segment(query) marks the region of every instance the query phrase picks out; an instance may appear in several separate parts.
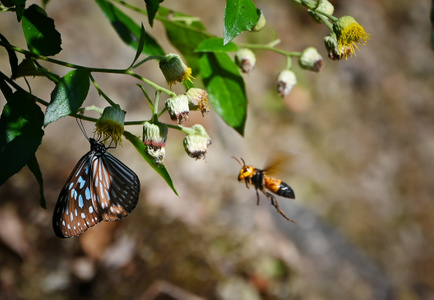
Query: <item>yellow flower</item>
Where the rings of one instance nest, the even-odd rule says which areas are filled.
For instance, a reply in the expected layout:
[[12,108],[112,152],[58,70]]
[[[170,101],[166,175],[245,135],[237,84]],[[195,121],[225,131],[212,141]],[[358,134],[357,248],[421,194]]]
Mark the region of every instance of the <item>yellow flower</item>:
[[355,55],[355,48],[359,49],[356,43],[359,43],[364,46],[369,38],[369,34],[367,34],[362,26],[358,24],[354,18],[350,16],[345,16],[338,19],[339,20],[333,24],[333,30],[337,37],[338,47],[338,52],[342,55],[341,57],[346,59],[350,56]]
[[170,88],[178,82],[188,82],[186,81],[192,82],[193,77],[191,68],[186,66],[178,54],[166,54],[163,59],[160,60],[159,66]]
[[95,133],[98,133],[99,137],[106,141],[111,138],[115,145],[121,144],[122,140],[122,135],[124,131],[124,126],[125,114],[127,113],[119,108],[111,107],[106,107],[103,112],[102,116],[96,123]]

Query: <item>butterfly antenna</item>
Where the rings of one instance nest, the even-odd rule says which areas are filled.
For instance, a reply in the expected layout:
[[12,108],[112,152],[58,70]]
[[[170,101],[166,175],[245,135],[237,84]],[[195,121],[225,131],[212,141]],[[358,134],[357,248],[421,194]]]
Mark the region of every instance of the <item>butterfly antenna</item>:
[[89,140],[89,139],[86,132],[84,125],[82,121],[82,113],[79,113],[78,118],[76,115],[76,121],[80,129],[87,140]]

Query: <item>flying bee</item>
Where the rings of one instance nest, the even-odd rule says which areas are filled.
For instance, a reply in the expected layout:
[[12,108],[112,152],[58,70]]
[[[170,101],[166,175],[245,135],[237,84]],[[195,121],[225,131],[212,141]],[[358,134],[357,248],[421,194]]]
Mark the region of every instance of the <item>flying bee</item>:
[[286,220],[296,223],[295,221],[286,216],[282,210],[280,209],[278,201],[275,196],[267,191],[267,189],[275,194],[286,198],[295,199],[295,195],[294,192],[290,186],[281,180],[279,179],[268,176],[267,173],[273,166],[268,167],[263,170],[256,168],[246,164],[242,157],[240,158],[243,163],[241,163],[237,158],[233,157],[241,166],[241,170],[238,176],[238,181],[244,180],[247,188],[250,188],[251,184],[255,187],[257,198],[257,205],[259,205],[260,201],[258,190],[260,190],[271,202],[271,203],[276,209]]

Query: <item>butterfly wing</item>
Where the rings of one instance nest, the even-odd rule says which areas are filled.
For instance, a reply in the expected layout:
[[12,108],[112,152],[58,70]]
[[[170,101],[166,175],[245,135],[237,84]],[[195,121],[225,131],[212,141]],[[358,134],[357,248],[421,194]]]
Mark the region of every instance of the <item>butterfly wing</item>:
[[85,155],[79,161],[72,172],[63,188],[58,198],[54,212],[52,225],[55,233],[58,237],[63,238],[78,236],[91,227],[96,225],[102,220],[93,206],[92,187],[92,182],[91,178],[92,174],[91,166],[93,161],[97,158],[95,151],[91,150]]
[[103,220],[108,221],[115,221],[125,218],[136,206],[139,198],[140,188],[140,183],[136,174],[119,160],[107,152],[104,145],[90,138],[91,150],[87,154],[80,159],[67,181],[59,196],[55,209],[53,217],[53,228],[57,236],[63,238],[78,236],[91,227],[94,226]]
[[93,198],[93,205],[99,216],[106,221],[115,221],[125,218],[136,206],[139,199],[140,189],[140,182],[138,176],[128,167],[108,152],[103,152],[100,157],[92,162],[93,184],[91,185],[94,189]]

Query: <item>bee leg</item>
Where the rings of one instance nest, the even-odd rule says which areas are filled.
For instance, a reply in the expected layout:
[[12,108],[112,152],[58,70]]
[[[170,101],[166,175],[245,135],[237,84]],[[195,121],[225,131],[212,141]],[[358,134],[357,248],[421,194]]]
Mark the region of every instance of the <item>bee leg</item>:
[[256,189],[257,201],[257,205],[261,204],[260,203],[260,197],[258,191],[258,189]]
[[246,188],[248,188],[249,189],[251,185],[251,179],[249,178],[245,178],[245,182]]
[[266,195],[270,200],[272,205],[276,208],[277,212],[281,214],[285,219],[295,224],[296,224],[296,222],[285,215],[285,213],[281,210],[277,199],[271,194],[267,192],[266,191]]

